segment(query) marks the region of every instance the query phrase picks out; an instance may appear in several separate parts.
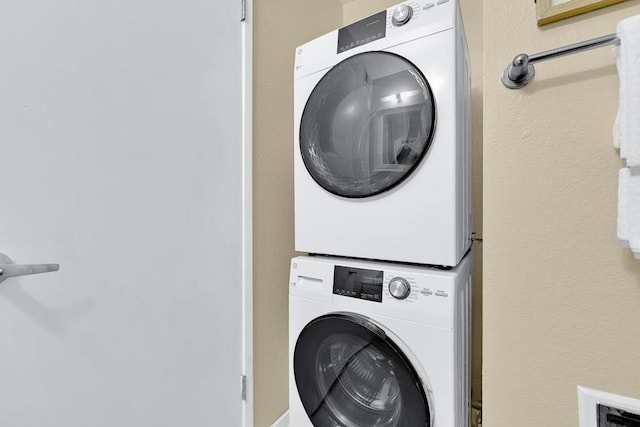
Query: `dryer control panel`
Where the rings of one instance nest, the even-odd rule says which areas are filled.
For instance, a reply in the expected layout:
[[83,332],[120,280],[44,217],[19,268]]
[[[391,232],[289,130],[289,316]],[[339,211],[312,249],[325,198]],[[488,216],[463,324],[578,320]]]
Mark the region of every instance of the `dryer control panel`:
[[445,31],[456,27],[457,17],[457,0],[409,0],[326,34],[297,47],[295,53],[294,79],[299,79],[334,66],[342,60],[353,55],[370,51],[385,51],[393,47]]
[[422,22],[421,15],[428,14],[436,7],[449,2],[451,0],[411,0],[409,1],[367,17],[361,20],[341,28],[338,31],[338,40],[337,53],[339,54],[372,42],[379,39],[386,37],[388,31],[392,31],[404,26],[409,23],[417,20]]
[[346,51],[366,44],[381,38],[385,37],[386,33],[387,17],[387,11],[385,10],[342,28],[338,30],[338,46],[337,53],[341,53]]

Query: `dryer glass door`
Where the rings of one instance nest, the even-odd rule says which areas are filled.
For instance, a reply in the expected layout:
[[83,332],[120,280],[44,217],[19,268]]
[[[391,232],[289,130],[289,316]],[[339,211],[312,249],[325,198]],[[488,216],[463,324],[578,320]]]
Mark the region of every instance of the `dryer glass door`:
[[312,92],[303,111],[300,128],[300,148],[303,161],[312,178],[321,186],[331,193],[350,198],[360,198],[372,196],[391,189],[408,177],[426,154],[432,141],[435,125],[435,108],[432,92],[426,79],[419,69],[403,57],[388,52],[365,52],[351,57],[339,63],[324,75]]
[[305,327],[298,338],[294,354],[294,372],[296,385],[303,405],[308,416],[315,427],[354,427],[358,426],[377,427],[431,427],[429,402],[423,385],[416,370],[407,357],[400,349],[380,328],[364,317],[349,313],[335,313],[315,319]]

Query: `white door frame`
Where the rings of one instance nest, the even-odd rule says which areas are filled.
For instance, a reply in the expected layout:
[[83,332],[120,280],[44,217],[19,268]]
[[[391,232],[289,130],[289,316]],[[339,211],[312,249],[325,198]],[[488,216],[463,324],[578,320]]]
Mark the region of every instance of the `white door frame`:
[[241,24],[242,42],[243,118],[243,136],[242,140],[243,148],[243,239],[242,249],[243,257],[242,263],[243,275],[242,281],[243,293],[243,370],[246,380],[244,384],[245,399],[243,405],[243,412],[242,421],[243,427],[253,427],[253,226],[253,188],[252,184],[253,174],[253,143],[252,132],[253,122],[252,118],[253,98],[253,4],[253,0],[244,0],[244,20]]

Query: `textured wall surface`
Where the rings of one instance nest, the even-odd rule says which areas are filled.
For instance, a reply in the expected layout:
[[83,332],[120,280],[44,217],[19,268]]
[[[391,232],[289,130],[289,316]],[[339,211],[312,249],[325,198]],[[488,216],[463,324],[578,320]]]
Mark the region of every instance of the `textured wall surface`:
[[337,1],[285,0],[272,1],[254,0],[254,176],[254,426],[269,427],[288,407],[288,287],[289,261],[294,254],[293,191],[293,64],[295,47],[340,26],[342,21],[342,5]]
[[[482,237],[482,168],[483,164],[482,153],[483,124],[482,120],[483,112],[483,92],[482,88],[483,80],[483,2],[476,0],[459,0],[461,7],[470,56],[472,72],[473,169],[474,227],[476,234]],[[480,400],[482,396],[482,262],[482,244],[475,244],[475,249],[473,339],[473,353],[472,380],[473,400]],[[344,25],[349,24],[398,3],[398,0],[355,0],[344,4]]]
[[630,251],[620,248],[616,239],[617,174],[622,163],[611,142],[618,97],[618,79],[611,48],[604,48],[536,65],[537,78],[520,92],[504,88],[498,78],[516,53],[532,53],[615,32],[618,20],[640,12],[640,1],[631,1],[537,29],[534,2],[484,1],[484,315],[484,369],[483,373],[484,425],[492,427],[532,426],[559,427],[578,426],[576,388],[577,384],[640,398],[640,332],[640,262],[633,259]]

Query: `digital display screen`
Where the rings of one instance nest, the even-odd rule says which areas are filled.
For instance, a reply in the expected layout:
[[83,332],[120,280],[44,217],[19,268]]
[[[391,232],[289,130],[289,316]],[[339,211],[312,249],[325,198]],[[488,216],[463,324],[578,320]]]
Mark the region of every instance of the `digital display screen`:
[[387,11],[385,10],[362,20],[340,29],[338,35],[338,46],[337,53],[341,53],[368,43],[386,36],[386,31]]
[[383,277],[383,271],[371,270],[349,267],[335,266],[334,273],[333,294],[382,303]]

